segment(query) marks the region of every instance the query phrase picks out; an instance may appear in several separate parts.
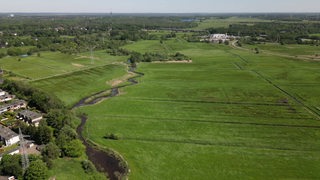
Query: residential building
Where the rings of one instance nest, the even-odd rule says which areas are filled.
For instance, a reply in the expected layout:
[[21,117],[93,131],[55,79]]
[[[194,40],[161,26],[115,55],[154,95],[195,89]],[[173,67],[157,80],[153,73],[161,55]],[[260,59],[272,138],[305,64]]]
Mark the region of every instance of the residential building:
[[4,95],[0,95],[0,102],[5,102],[13,100],[15,97],[14,95],[6,94]]
[[23,120],[27,123],[31,125],[31,124],[37,127],[37,125],[38,127],[40,122],[43,118],[42,114],[32,111],[28,110],[24,110],[18,113],[18,117]]
[[23,100],[17,100],[10,103],[6,104],[0,106],[0,114],[7,111],[11,111],[23,108],[26,108],[27,104],[27,102]]
[[9,146],[15,144],[19,142],[19,135],[7,127],[4,126],[0,124],[0,137],[1,141],[3,141],[5,145],[5,146]]
[[3,96],[7,93],[1,89],[0,90],[0,96]]
[[224,42],[233,40],[239,37],[234,36],[231,36],[227,34],[212,34],[208,36],[207,37],[209,38],[202,37],[203,40],[201,41],[207,41],[216,43],[220,43],[220,42],[224,43]]

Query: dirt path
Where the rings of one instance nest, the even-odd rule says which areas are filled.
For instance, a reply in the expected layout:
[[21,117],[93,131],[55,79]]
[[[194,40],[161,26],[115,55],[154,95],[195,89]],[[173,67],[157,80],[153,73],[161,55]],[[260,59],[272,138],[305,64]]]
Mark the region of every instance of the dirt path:
[[[126,161],[122,157],[114,152],[108,152],[88,142],[88,140],[84,137],[82,133],[84,129],[86,123],[88,119],[86,115],[81,115],[81,124],[77,128],[77,132],[79,136],[86,148],[86,153],[89,159],[95,166],[99,171],[105,173],[107,177],[108,177],[112,180],[124,179],[128,175],[129,169],[127,165],[125,167],[122,163]],[[136,77],[140,77],[144,75],[143,73],[136,72],[135,69],[130,67],[129,72],[138,75],[135,77],[130,77],[127,81],[131,83],[129,84],[112,88],[104,91],[99,92],[88,97],[84,98],[74,105],[72,108],[73,109],[83,106],[86,106],[96,104],[101,101],[119,95],[119,89],[124,87],[134,85],[139,83],[135,79]],[[110,90],[110,93],[105,94]]]

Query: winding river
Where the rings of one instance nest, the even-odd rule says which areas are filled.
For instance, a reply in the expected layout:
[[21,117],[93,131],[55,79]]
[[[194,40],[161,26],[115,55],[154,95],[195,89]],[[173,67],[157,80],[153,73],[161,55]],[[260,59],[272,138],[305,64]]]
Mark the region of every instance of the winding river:
[[[87,121],[88,117],[84,114],[80,116],[81,120],[81,124],[77,128],[77,132],[81,141],[82,141],[86,148],[86,153],[89,159],[95,166],[99,171],[104,173],[112,180],[123,179],[128,173],[128,168],[123,165],[123,160],[118,156],[111,152],[108,152],[88,142],[88,140],[84,137],[82,133],[84,129],[85,124]],[[124,85],[112,88],[111,91],[109,90],[102,91],[82,99],[71,108],[74,109],[82,106],[93,105],[101,101],[119,95],[119,89],[122,88],[134,85],[139,83],[135,78],[143,76],[145,74],[135,71],[134,67],[129,67],[129,71],[135,73],[137,76],[128,79],[129,84]],[[108,91],[109,93],[105,95]]]

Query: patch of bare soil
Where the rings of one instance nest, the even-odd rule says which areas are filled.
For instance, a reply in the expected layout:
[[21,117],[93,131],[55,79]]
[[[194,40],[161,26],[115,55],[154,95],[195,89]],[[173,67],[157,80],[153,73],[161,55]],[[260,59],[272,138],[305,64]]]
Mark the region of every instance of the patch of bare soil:
[[192,60],[178,60],[180,61],[176,60],[171,60],[173,61],[152,61],[152,63],[192,63]]
[[129,72],[129,73],[119,78],[111,80],[112,81],[109,81],[105,82],[113,87],[115,87],[121,84],[122,83],[126,82],[129,78],[131,78],[135,76],[135,74],[131,72]]
[[[75,58],[73,59],[89,59],[92,57],[88,56],[79,56]],[[97,57],[93,57],[93,59],[98,60],[99,60],[101,59]]]
[[85,66],[84,65],[75,63],[72,63],[73,66],[81,68]]

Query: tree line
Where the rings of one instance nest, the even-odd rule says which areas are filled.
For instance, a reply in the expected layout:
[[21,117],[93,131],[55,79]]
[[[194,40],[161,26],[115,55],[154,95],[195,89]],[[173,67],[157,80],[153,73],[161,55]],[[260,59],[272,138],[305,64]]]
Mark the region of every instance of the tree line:
[[[80,157],[84,155],[85,147],[79,139],[75,130],[76,126],[75,121],[76,117],[74,113],[66,108],[62,102],[57,97],[53,95],[34,88],[27,84],[26,83],[8,80],[5,80],[1,87],[3,89],[12,94],[15,94],[18,98],[27,100],[30,107],[33,107],[45,113],[45,120],[41,120],[39,127],[29,126],[24,123],[19,121],[17,125],[12,130],[18,132],[20,127],[23,134],[29,135],[31,140],[35,141],[38,145],[42,145],[41,153],[42,157],[33,157],[30,159],[31,163],[29,168],[23,175],[21,164],[20,155],[4,155],[0,165],[0,172],[4,175],[13,175],[25,179],[47,179],[47,168],[51,168],[54,159],[61,157]],[[91,165],[85,165],[91,167]]]

